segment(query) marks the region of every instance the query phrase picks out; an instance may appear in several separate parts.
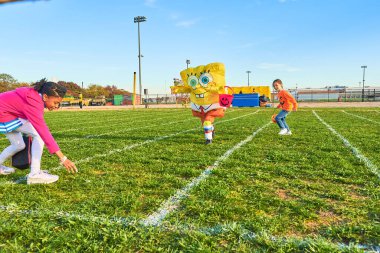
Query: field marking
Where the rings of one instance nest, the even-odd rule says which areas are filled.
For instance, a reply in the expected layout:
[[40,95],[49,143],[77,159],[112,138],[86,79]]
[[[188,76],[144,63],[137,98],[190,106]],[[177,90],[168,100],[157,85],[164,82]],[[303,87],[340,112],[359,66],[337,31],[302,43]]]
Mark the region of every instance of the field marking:
[[[301,239],[294,237],[280,237],[271,235],[264,231],[256,233],[244,228],[244,226],[234,222],[232,223],[217,224],[211,227],[198,227],[187,224],[176,224],[174,225],[166,223],[157,227],[162,231],[177,232],[187,234],[191,232],[201,233],[207,236],[214,236],[225,233],[233,232],[233,234],[238,235],[243,240],[256,242],[259,237],[274,242],[281,244],[291,243],[295,243],[297,246],[314,244],[315,239],[311,237],[306,237]],[[90,222],[101,225],[111,225],[126,227],[133,226],[143,228],[147,227],[134,217],[114,217],[102,216],[88,215],[65,212],[63,211],[55,212],[48,210],[34,210],[20,209],[15,205],[4,206],[0,204],[0,212],[5,212],[9,214],[15,214],[15,213],[28,216],[41,217],[45,217],[49,215],[58,218],[70,220],[74,219],[79,221]],[[371,252],[380,253],[380,246],[376,245],[356,244],[348,244],[336,242],[333,242],[327,238],[322,238],[324,242],[326,242],[339,248],[340,249],[352,249],[352,248],[364,250],[367,252]]]
[[313,110],[312,112],[331,132],[341,139],[346,147],[348,147],[355,156],[357,158],[365,164],[368,169],[380,179],[380,173],[378,170],[378,169],[370,160],[360,153],[360,151],[352,145],[351,145],[349,141],[339,133],[332,127],[328,124]]
[[109,132],[108,132],[101,134],[87,135],[82,137],[76,138],[71,138],[63,140],[59,140],[60,145],[62,143],[64,143],[71,142],[79,140],[90,139],[96,139],[96,137],[98,137],[112,134],[128,132],[134,130],[139,129],[152,127],[157,126],[171,125],[172,124],[183,122],[194,120],[194,118],[189,118],[191,119],[182,119],[177,121],[167,122],[169,123],[158,124],[144,125],[146,126],[128,128],[120,130]]
[[[106,117],[102,116],[98,117],[95,116],[95,118],[99,118],[97,120],[87,121],[87,119],[93,119],[94,117],[89,118],[85,117],[83,117],[80,119],[66,120],[58,121],[52,124],[49,124],[50,127],[54,128],[58,126],[62,126],[62,124],[65,124],[65,126],[72,127],[77,127],[85,125],[94,124],[101,122],[110,122],[122,120],[135,119],[141,118],[148,117],[147,115],[140,115],[136,117],[130,118],[126,117],[126,115],[120,115],[116,116],[114,115],[111,117]],[[72,124],[67,124],[67,123],[71,123]]]
[[[81,163],[90,161],[95,158],[106,157],[111,155],[115,153],[119,153],[128,150],[141,146],[151,143],[155,142],[172,137],[177,135],[196,130],[200,129],[200,127],[196,127],[194,128],[174,133],[169,135],[163,136],[161,136],[141,142],[126,146],[120,149],[113,149],[106,153],[98,154],[82,159],[74,161],[73,162],[77,165]],[[26,175],[13,181],[10,181],[0,182],[0,186],[16,184],[25,183],[26,179]],[[261,110],[259,109],[252,113],[250,113],[239,116],[229,119],[216,122],[213,124],[218,124],[227,122],[252,115],[257,113]],[[48,171],[55,171],[63,168],[61,165],[59,166],[51,169]]]
[[[64,130],[56,131],[52,131],[51,133],[53,134],[70,132],[84,129],[99,128],[109,127],[105,125],[100,125],[92,126],[84,128],[69,128]],[[225,114],[241,111],[241,109],[237,109],[233,110],[229,110],[225,112]],[[131,120],[132,120],[140,118],[150,117],[153,115],[144,115],[144,116],[132,118]],[[136,123],[141,123],[152,120],[150,119],[146,120],[143,120]],[[0,142],[3,141],[7,141],[7,138],[0,138]],[[165,115],[159,119],[166,118],[166,114],[168,114],[169,113],[165,113]],[[174,115],[175,115],[174,117],[181,116],[183,116],[183,114]],[[168,117],[173,116],[173,115],[173,114],[169,115],[168,116]],[[110,121],[106,121],[105,123],[107,123]],[[101,121],[103,124],[104,122],[104,121]],[[62,140],[58,141],[61,142],[62,142]],[[95,121],[98,122],[99,122],[99,121]],[[129,118],[128,120],[130,120]],[[128,124],[127,126],[129,126]]]
[[366,118],[362,116],[357,115],[347,112],[344,110],[342,110],[343,113],[353,116],[357,118],[363,119],[376,124],[380,125],[380,122],[378,122],[374,120]]
[[[147,120],[143,120],[138,122],[143,122],[150,121],[152,115],[143,115],[143,116],[130,119],[127,118],[120,120],[120,116],[119,118],[109,119],[111,120],[107,119],[95,121],[82,123],[82,124],[101,123],[100,125],[96,125],[92,126],[77,128],[70,128],[58,131],[53,131],[52,134],[63,133],[75,131],[80,130],[85,130],[95,128],[109,127],[109,125],[104,125],[102,124],[116,121],[115,122],[114,124],[121,123],[126,123],[127,120],[133,120],[143,118],[148,118]],[[165,118],[173,116],[174,115],[165,115],[160,118]],[[78,125],[75,125],[71,127],[78,127]],[[177,116],[181,116],[183,115],[179,115]]]
[[[86,139],[90,139],[94,137],[98,137],[111,134],[126,132],[133,130],[145,128],[149,127],[153,127],[159,125],[161,126],[174,124],[176,123],[189,121],[196,120],[196,118],[195,117],[191,117],[188,119],[183,119],[176,121],[174,121],[167,123],[162,124],[162,123],[147,125],[139,127],[129,128],[126,129],[109,132],[108,132],[101,134],[88,135],[83,137],[75,138],[64,140],[59,140],[59,143],[71,142],[73,141]],[[160,120],[165,118],[167,117],[161,117],[154,120]],[[151,118],[150,120],[146,120],[138,122],[139,123],[148,121],[152,121]],[[182,115],[176,115],[176,116],[172,118],[176,118],[179,116],[184,116]],[[105,127],[107,126],[100,126],[100,128]],[[228,113],[227,111],[226,114]]]
[[[109,127],[109,126],[101,124],[101,125],[90,126],[88,127],[74,128],[70,128],[63,130],[57,131],[53,131],[51,132],[53,135],[59,133],[64,133],[81,130],[86,129],[84,130],[95,128],[102,128]],[[92,122],[99,123],[109,123],[110,121],[120,120],[120,118],[114,118],[114,120],[110,119],[112,120],[100,121],[94,121]],[[153,115],[143,115],[143,116],[130,119],[125,119],[128,120],[135,120],[135,119],[151,117]],[[147,120],[138,121],[137,123],[142,123],[147,121],[151,121],[151,119],[147,119]],[[169,116],[164,115],[164,116],[160,118],[160,119],[169,117],[174,115],[167,115]],[[1,138],[0,141],[5,141],[8,139],[6,138]],[[174,117],[180,116],[184,116],[181,114],[177,115]],[[78,125],[74,125],[73,127],[78,127]],[[120,123],[124,123],[122,120]],[[91,122],[86,122],[86,124],[89,123]],[[117,124],[117,121],[116,122],[115,124]],[[129,126],[130,124],[126,125]]]
[[206,168],[198,177],[194,179],[188,184],[184,188],[177,190],[177,192],[168,199],[162,203],[158,210],[147,217],[141,222],[146,226],[159,226],[162,222],[167,216],[178,208],[181,201],[188,196],[191,190],[209,177],[213,170],[217,168],[220,164],[230,156],[233,152],[252,140],[256,135],[271,124],[271,122],[268,122],[246,138],[246,139],[240,142],[228,150],[214,162],[214,164]]
[[[151,139],[138,143],[126,146],[120,149],[114,149],[110,151],[107,153],[97,154],[93,156],[78,160],[74,161],[75,164],[79,164],[85,162],[87,162],[95,158],[104,157],[110,156],[111,155],[115,153],[119,153],[128,150],[151,143],[155,142],[175,136],[181,134],[200,129],[200,127],[196,127],[194,128],[185,130],[174,133],[169,135],[163,136],[159,136],[155,138]],[[213,124],[218,124],[234,120],[254,114],[258,113],[261,110],[257,110],[257,111],[230,119],[216,122]],[[63,168],[62,166],[57,167],[50,170],[53,171]]]

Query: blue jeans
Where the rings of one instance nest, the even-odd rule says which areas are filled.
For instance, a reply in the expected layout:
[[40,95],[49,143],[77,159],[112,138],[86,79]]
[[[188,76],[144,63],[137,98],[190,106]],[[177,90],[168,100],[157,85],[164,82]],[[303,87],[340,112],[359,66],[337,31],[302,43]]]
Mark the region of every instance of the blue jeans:
[[281,129],[287,128],[285,129],[290,130],[286,122],[286,119],[287,115],[291,112],[283,110],[275,117],[275,118],[278,125]]

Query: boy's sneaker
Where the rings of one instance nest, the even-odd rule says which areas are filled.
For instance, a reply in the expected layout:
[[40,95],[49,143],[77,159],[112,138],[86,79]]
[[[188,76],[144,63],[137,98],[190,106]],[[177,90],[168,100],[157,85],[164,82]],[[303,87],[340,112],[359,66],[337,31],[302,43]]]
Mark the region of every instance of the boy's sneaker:
[[285,135],[292,135],[292,132],[289,130],[288,129]]
[[281,129],[279,133],[279,135],[286,135],[288,131],[285,127],[284,129]]
[[212,140],[210,139],[206,139],[205,145],[206,144],[207,145],[212,143]]
[[46,171],[41,170],[39,173],[31,174],[30,173],[27,177],[27,184],[49,184],[55,182],[59,179],[59,176],[50,174]]
[[15,169],[9,167],[3,166],[5,165],[0,165],[0,175],[7,175],[11,174],[15,172]]

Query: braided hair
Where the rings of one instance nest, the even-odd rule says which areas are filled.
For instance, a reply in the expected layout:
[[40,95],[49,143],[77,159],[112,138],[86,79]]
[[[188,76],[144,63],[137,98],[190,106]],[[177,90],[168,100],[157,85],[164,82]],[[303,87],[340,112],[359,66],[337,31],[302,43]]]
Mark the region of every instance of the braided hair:
[[41,95],[45,94],[48,96],[61,97],[62,99],[65,95],[67,91],[66,87],[63,86],[54,82],[50,82],[45,78],[33,84],[34,90],[38,91]]

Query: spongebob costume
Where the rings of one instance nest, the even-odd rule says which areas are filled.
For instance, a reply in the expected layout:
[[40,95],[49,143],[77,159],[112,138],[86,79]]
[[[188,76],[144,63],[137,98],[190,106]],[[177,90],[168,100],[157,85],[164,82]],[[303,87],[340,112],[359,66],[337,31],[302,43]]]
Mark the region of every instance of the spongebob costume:
[[225,108],[219,104],[219,94],[226,94],[224,87],[225,87],[225,69],[224,64],[220,63],[209,63],[211,64],[198,66],[194,68],[189,68],[180,72],[182,83],[171,87],[172,93],[176,94],[179,93],[190,93],[191,108],[193,116],[200,118],[204,131],[206,142],[206,144],[211,144],[214,134],[214,129],[213,122],[216,117],[224,117]]

